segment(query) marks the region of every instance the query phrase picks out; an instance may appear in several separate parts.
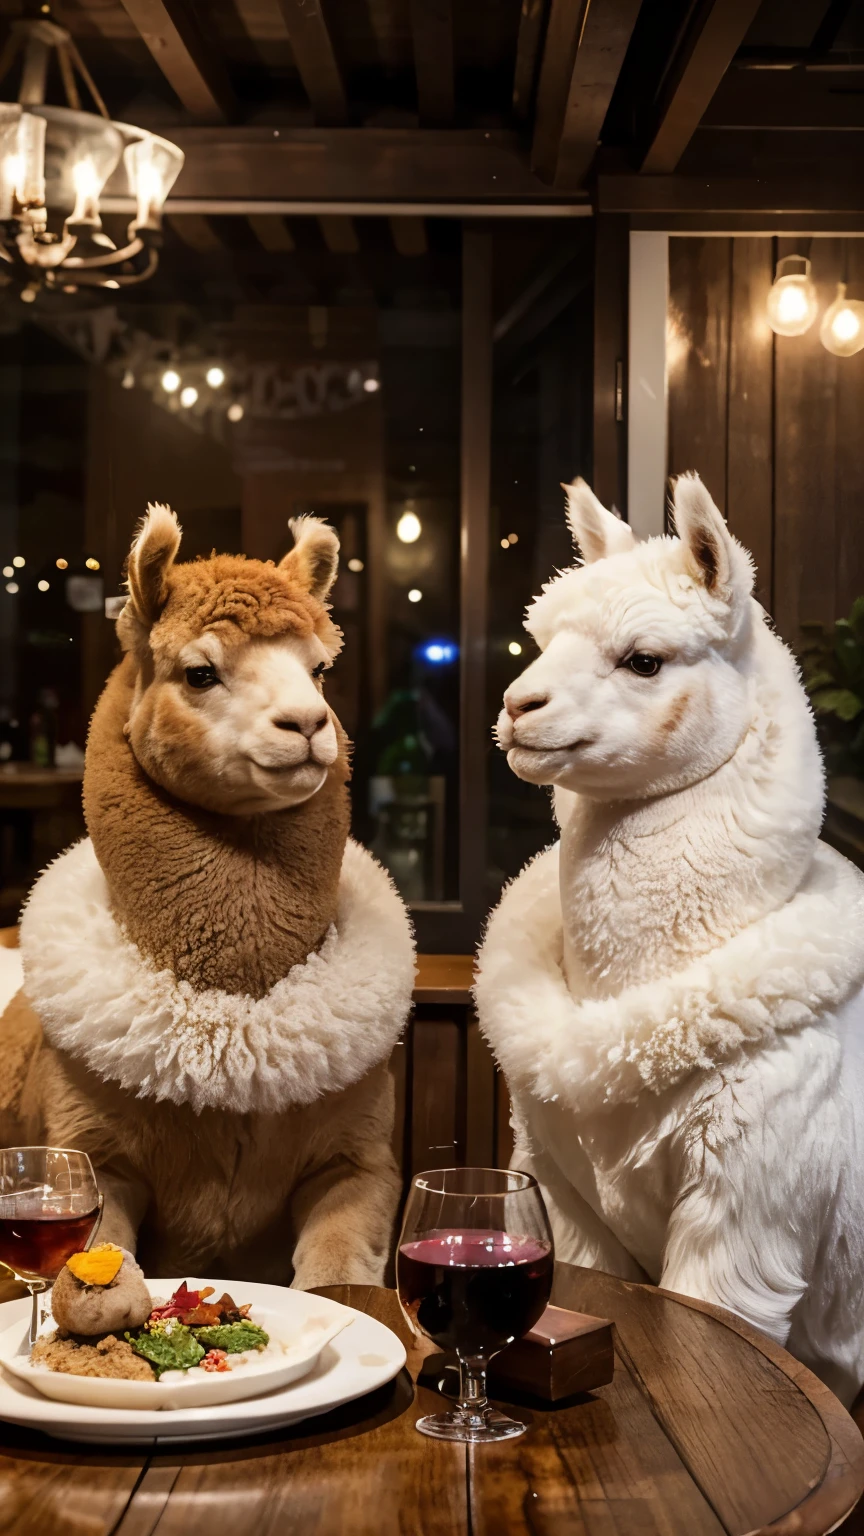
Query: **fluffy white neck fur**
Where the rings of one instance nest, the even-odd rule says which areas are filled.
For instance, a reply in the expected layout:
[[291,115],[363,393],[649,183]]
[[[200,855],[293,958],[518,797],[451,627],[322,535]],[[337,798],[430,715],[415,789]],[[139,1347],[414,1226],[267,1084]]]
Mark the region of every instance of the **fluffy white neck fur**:
[[689,787],[645,801],[601,802],[558,789],[555,808],[562,826],[560,889],[564,936],[564,968],[573,997],[608,997],[625,987],[679,971],[687,961],[714,949],[757,919],[783,905],[797,889],[812,858],[822,816],[824,784],[813,721],[790,654],[770,630],[759,607],[754,603],[749,665],[750,723],[732,757],[711,775]]

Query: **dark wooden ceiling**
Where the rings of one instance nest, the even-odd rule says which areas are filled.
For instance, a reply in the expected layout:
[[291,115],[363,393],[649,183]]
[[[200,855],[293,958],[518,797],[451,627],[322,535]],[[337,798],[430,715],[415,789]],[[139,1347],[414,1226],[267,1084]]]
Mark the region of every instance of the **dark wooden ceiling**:
[[[456,203],[552,206],[592,198],[603,208],[682,206],[700,194],[691,184],[707,177],[727,188],[711,195],[718,205],[772,207],[770,184],[821,179],[827,187],[859,185],[864,124],[864,6],[857,0],[260,0],[56,0],[51,13],[73,33],[114,115],[171,133],[188,157],[175,191],[178,207],[251,204]],[[27,14],[29,0],[0,0],[0,19]],[[835,206],[860,206],[860,190],[834,195]]]

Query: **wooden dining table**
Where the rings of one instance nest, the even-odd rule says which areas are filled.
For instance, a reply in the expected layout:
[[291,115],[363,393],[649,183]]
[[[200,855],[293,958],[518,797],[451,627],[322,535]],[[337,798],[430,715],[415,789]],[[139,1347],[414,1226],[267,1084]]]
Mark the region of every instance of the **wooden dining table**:
[[848,1513],[864,1489],[864,1443],[851,1417],[827,1388],[793,1358],[737,1318],[714,1307],[602,1274],[559,1264],[552,1298],[558,1304],[615,1321],[615,1370],[612,1384],[552,1407],[525,1398],[500,1403],[531,1426],[519,1440],[471,1447],[428,1439],[413,1428],[417,1417],[442,1405],[434,1389],[414,1384],[424,1356],[404,1323],[394,1291],[368,1286],[334,1286],[323,1293],[376,1317],[400,1335],[408,1350],[408,1365],[393,1383],[330,1414],[262,1436],[175,1446],[165,1442],[133,1448],[78,1446],[0,1423],[0,1531],[5,1536],[323,1536],[738,1536],[824,1536]]

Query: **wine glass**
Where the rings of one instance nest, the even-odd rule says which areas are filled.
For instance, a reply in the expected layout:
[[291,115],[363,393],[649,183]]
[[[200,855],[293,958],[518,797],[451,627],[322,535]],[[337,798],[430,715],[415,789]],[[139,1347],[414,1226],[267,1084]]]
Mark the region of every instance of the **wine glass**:
[[89,1247],[99,1225],[103,1202],[88,1155],[76,1150],[48,1147],[19,1147],[0,1150],[0,1262],[28,1287],[32,1298],[30,1345],[34,1345],[39,1324],[38,1295],[49,1288],[70,1256]]
[[550,1296],[554,1264],[553,1241],[541,1193],[534,1178],[523,1172],[476,1168],[454,1168],[421,1173],[412,1180],[397,1255],[397,1288],[401,1307],[413,1331],[458,1355],[461,1386],[456,1409],[419,1418],[415,1428],[434,1438],[474,1443],[512,1438],[523,1433],[528,1426],[488,1407],[486,1395],[487,1361],[515,1339],[524,1335],[542,1315]]

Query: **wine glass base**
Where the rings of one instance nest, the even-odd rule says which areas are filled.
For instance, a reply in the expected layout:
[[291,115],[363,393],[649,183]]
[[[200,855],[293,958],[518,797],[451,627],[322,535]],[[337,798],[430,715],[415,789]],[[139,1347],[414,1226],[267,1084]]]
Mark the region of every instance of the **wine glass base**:
[[456,1409],[444,1413],[427,1415],[415,1422],[415,1429],[431,1438],[466,1443],[484,1443],[516,1438],[526,1432],[528,1425],[513,1419],[495,1409],[486,1409],[478,1413],[470,1413]]

